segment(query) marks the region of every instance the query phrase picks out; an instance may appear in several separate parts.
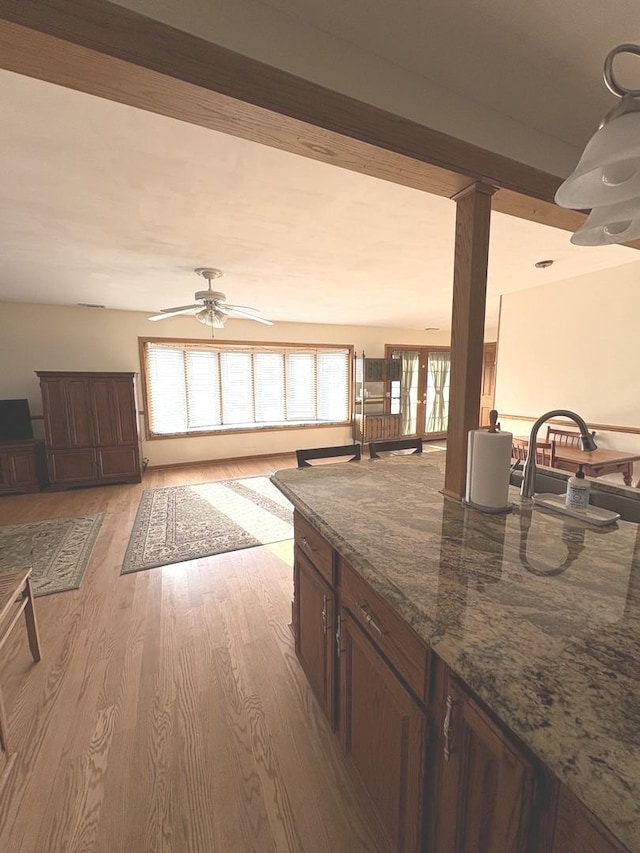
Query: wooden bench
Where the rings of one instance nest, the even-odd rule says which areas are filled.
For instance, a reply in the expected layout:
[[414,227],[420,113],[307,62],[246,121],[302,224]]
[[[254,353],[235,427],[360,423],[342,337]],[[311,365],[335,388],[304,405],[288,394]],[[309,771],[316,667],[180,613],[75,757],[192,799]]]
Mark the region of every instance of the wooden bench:
[[[0,572],[0,650],[23,612],[24,612],[30,650],[35,661],[39,661],[41,657],[39,638],[33,599],[33,594],[30,577],[32,570],[30,567],[11,572]],[[0,686],[0,745],[8,756],[10,753],[8,726],[1,685]]]

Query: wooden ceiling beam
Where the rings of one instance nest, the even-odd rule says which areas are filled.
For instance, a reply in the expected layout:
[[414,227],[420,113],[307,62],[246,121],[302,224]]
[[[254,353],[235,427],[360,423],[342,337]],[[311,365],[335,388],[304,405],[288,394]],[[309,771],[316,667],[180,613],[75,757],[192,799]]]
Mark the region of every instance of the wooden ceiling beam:
[[572,231],[585,215],[559,208],[552,203],[560,178],[327,89],[104,0],[0,0],[0,67],[325,162],[449,198],[474,180],[500,188],[493,209]]

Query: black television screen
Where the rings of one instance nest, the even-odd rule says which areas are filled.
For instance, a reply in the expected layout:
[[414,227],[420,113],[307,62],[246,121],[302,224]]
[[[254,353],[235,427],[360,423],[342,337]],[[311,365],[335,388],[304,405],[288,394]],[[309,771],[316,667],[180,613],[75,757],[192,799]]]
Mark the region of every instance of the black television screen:
[[33,439],[33,431],[28,399],[14,399],[12,400],[0,400],[0,441],[4,442]]

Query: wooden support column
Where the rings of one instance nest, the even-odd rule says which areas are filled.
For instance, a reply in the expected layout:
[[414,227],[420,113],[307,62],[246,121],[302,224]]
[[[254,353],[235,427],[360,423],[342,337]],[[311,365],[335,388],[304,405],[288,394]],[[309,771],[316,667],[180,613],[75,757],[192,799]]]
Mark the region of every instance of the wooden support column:
[[478,181],[452,197],[457,206],[456,219],[451,348],[451,371],[446,466],[444,494],[460,499],[464,497],[466,484],[467,438],[469,430],[478,428],[479,420],[482,373],[487,272],[491,205],[491,198],[496,188]]

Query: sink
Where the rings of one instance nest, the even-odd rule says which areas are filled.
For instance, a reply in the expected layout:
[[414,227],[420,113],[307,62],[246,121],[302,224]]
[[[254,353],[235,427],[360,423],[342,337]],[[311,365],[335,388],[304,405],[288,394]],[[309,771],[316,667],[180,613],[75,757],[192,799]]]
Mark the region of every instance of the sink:
[[[640,491],[622,486],[618,487],[605,482],[599,483],[592,479],[589,503],[592,505],[613,511],[620,514],[622,520],[629,521],[637,524],[640,523]],[[536,471],[535,486],[535,493],[543,493],[564,494],[566,490],[567,480],[570,474],[540,467]],[[511,471],[510,484],[519,487],[522,482],[522,470]]]

